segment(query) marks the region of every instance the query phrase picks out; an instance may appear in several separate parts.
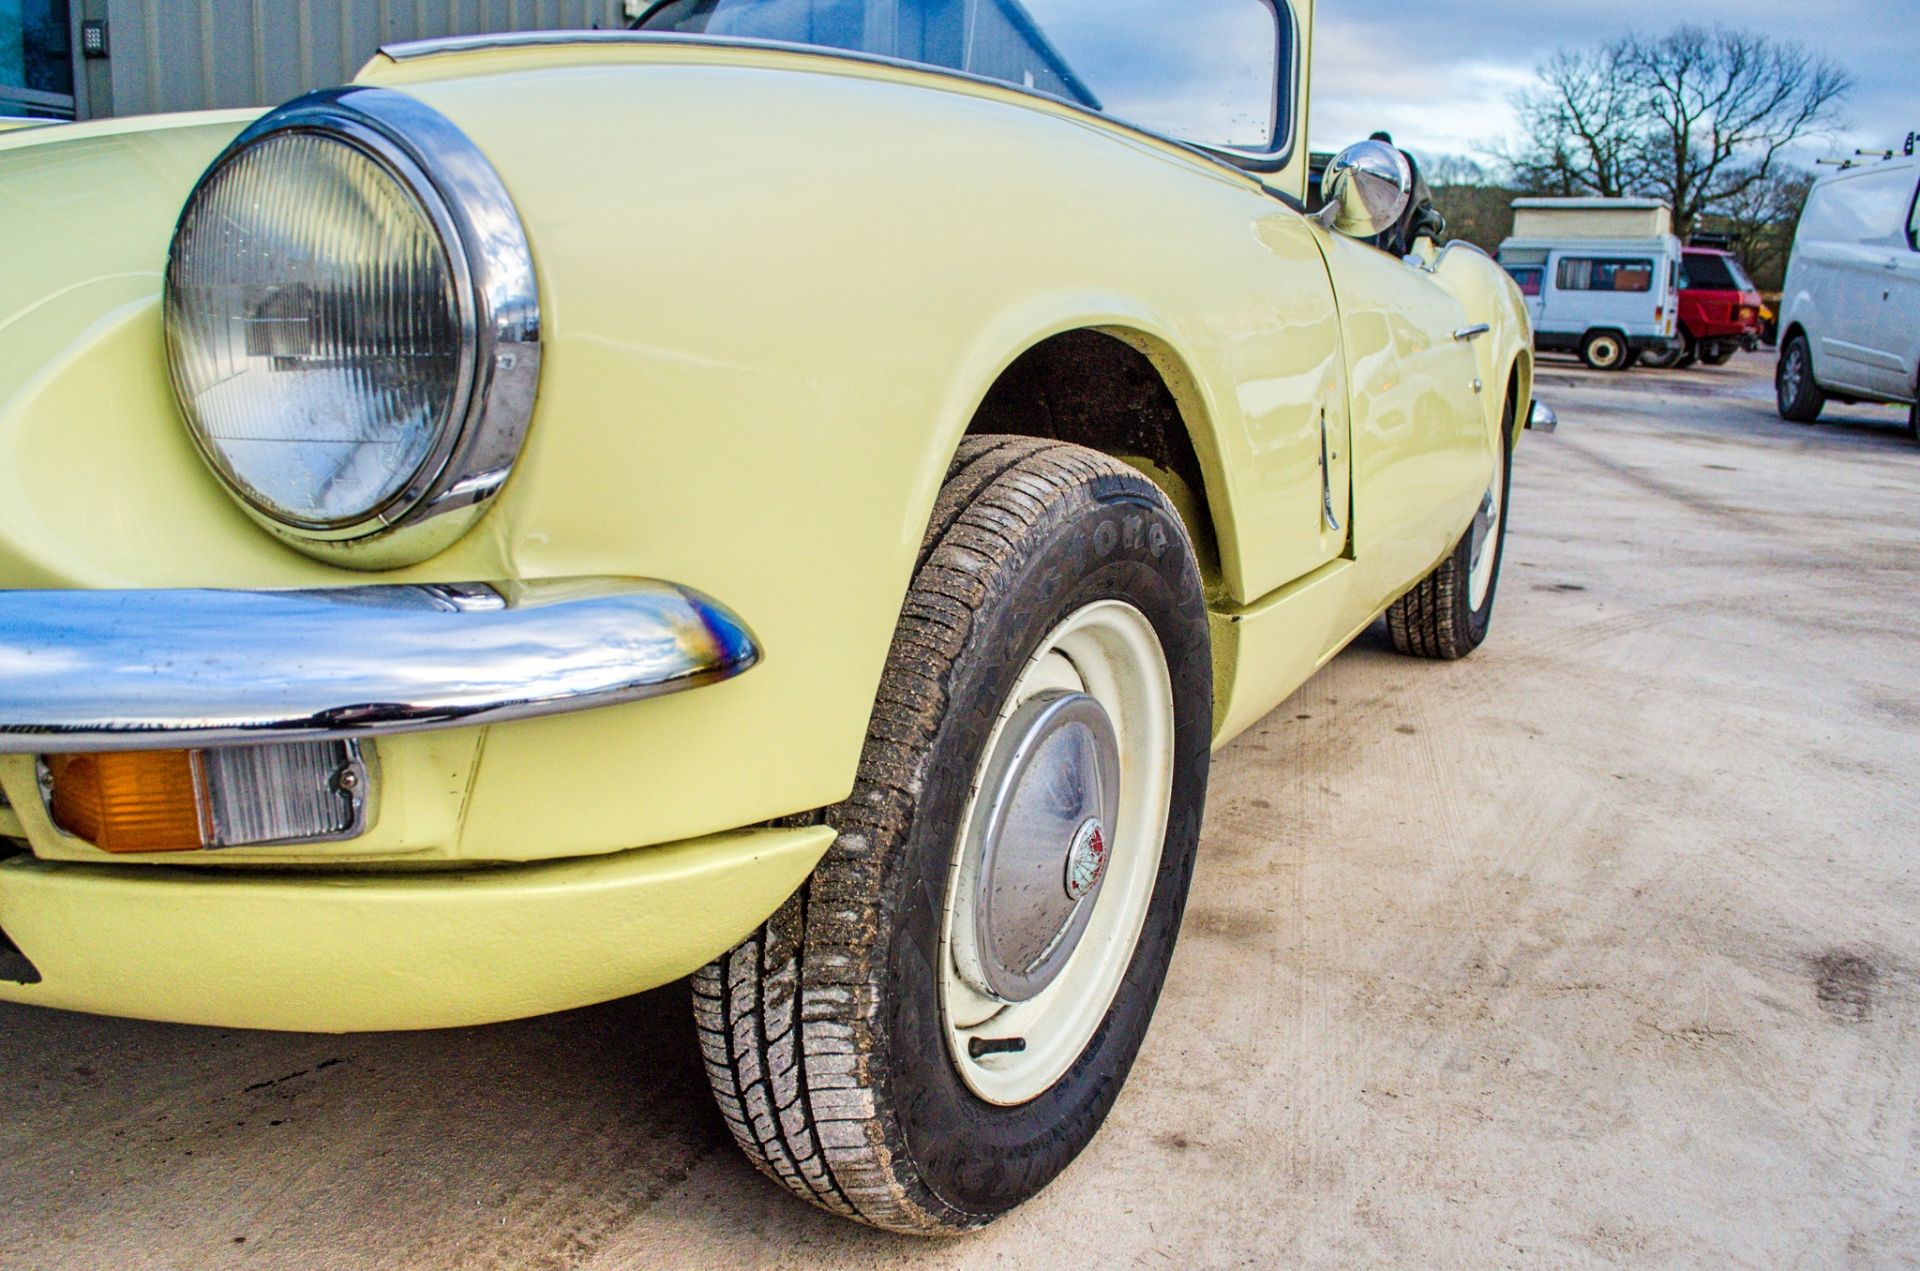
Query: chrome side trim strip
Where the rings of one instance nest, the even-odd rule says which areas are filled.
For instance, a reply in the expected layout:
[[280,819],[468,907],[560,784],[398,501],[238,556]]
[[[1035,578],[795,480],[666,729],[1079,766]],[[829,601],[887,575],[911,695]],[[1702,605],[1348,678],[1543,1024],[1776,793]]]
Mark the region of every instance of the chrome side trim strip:
[[195,747],[326,738],[348,739],[523,719],[637,701],[730,678],[752,667],[762,654],[738,616],[699,592],[658,581],[582,577],[526,583],[385,585],[297,591],[0,591],[0,753],[50,753]]

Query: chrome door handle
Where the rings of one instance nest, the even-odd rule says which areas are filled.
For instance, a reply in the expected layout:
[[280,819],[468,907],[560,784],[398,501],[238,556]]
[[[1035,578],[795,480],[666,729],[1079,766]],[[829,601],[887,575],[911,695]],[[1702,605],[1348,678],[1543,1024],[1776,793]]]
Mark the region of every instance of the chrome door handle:
[[1491,328],[1489,324],[1483,323],[1460,328],[1453,333],[1453,338],[1458,341],[1467,341],[1489,333]]

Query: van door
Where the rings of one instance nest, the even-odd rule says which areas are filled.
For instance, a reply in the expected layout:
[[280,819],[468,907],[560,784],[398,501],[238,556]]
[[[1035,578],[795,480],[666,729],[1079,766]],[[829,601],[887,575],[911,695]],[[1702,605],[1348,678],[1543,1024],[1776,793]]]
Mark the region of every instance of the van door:
[[1908,190],[1908,211],[1882,284],[1873,343],[1879,361],[1894,377],[1886,390],[1890,395],[1906,398],[1915,391],[1920,361],[1920,187],[1920,164],[1905,173]]
[[1818,206],[1812,209],[1813,226],[1803,247],[1812,274],[1807,283],[1814,306],[1808,322],[1816,335],[1815,365],[1822,386],[1877,396],[1903,396],[1911,390],[1904,360],[1893,351],[1900,333],[1892,328],[1893,300],[1901,259],[1909,250],[1907,235],[1914,185],[1912,169],[1872,168],[1818,187]]
[[1546,282],[1549,266],[1549,253],[1544,250],[1516,248],[1502,251],[1498,261],[1514,280],[1523,296],[1532,330],[1539,331],[1543,324]]

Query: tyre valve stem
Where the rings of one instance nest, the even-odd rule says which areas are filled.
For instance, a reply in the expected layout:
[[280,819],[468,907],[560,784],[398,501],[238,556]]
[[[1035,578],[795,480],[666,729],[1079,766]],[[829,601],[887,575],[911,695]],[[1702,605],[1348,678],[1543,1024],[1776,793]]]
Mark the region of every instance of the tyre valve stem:
[[1027,1046],[1026,1038],[1020,1037],[989,1039],[975,1037],[968,1040],[968,1051],[970,1058],[977,1060],[993,1054],[1023,1053]]

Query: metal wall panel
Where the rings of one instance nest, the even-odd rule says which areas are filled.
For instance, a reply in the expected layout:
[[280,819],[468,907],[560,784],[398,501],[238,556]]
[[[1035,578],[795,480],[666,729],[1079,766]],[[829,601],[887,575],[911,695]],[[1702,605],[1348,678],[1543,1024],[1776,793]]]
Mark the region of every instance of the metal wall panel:
[[106,18],[110,26],[111,58],[88,63],[83,115],[125,115],[225,107],[275,105],[310,89],[346,82],[383,44],[449,35],[560,28],[618,28],[625,24],[620,0],[145,0],[81,0],[74,7],[87,18]]

